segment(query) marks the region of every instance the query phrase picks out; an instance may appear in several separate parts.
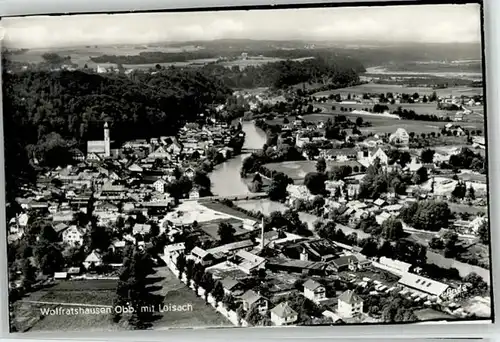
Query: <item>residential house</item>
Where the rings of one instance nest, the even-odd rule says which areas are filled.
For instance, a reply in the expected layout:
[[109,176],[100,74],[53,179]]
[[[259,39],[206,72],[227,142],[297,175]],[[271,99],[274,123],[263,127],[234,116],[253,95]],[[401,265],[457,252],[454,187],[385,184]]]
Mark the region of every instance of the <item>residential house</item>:
[[75,225],[74,225],[64,230],[62,234],[62,238],[63,242],[71,246],[82,246],[84,241],[84,236],[85,234],[83,230],[79,228]]
[[338,301],[338,306],[337,311],[340,316],[344,318],[349,318],[354,316],[363,312],[363,300],[352,290],[347,290],[339,296]]
[[316,281],[312,279],[308,279],[303,285],[304,289],[304,296],[314,302],[318,302],[323,300],[326,299],[326,288],[322,285]]
[[204,266],[209,266],[213,263],[214,259],[214,256],[210,253],[198,247],[196,247],[192,249],[190,256],[190,258],[194,260],[195,263],[199,263]]
[[153,186],[157,192],[164,193],[166,192],[166,188],[168,184],[165,180],[160,178],[161,179],[156,180],[153,184]]
[[268,300],[259,294],[252,290],[247,290],[241,297],[241,299],[243,303],[243,308],[246,312],[247,311],[251,310],[253,307],[257,307],[257,309],[261,315],[265,315],[267,313],[268,307]]
[[365,167],[367,167],[373,164],[378,157],[380,164],[384,166],[388,165],[389,158],[388,157],[386,153],[379,147],[377,147],[372,149],[368,150],[359,151],[357,159],[359,163],[363,165]]
[[393,214],[389,213],[384,211],[375,217],[376,222],[380,225],[388,219],[394,216]]
[[184,253],[185,249],[185,245],[184,242],[179,243],[171,244],[164,247],[164,256],[171,260],[175,261],[179,255]]
[[395,133],[391,134],[389,137],[389,143],[390,143],[397,146],[408,146],[409,144],[409,137],[410,139],[408,132],[403,128],[398,128]]
[[182,149],[182,147],[177,141],[173,141],[165,150],[173,156],[177,156],[181,153]]
[[289,325],[295,323],[298,319],[298,314],[291,308],[287,302],[283,302],[271,309],[271,320],[274,325],[278,326]]
[[189,199],[194,200],[196,200],[200,198],[200,195],[199,190],[195,189],[194,189],[189,192]]
[[160,146],[153,152],[148,155],[148,158],[153,159],[170,159],[171,156],[169,152],[166,151],[164,147]]
[[485,149],[485,137],[483,136],[475,136],[473,137],[472,138],[472,147],[474,148]]
[[128,167],[128,169],[130,172],[141,173],[145,170],[144,169],[135,163],[134,163]]
[[343,162],[351,160],[356,160],[357,156],[357,150],[353,149],[344,148],[342,149],[332,149],[320,152],[320,157],[324,158],[325,160]]
[[195,170],[193,168],[189,167],[184,170],[184,175],[191,179],[195,176]]
[[479,229],[483,224],[487,224],[488,223],[488,219],[486,217],[482,216],[477,216],[469,223],[468,227],[473,233],[477,233]]
[[101,266],[103,263],[101,254],[98,251],[94,250],[88,255],[83,263],[84,267],[87,269],[89,269],[92,265],[95,266]]
[[151,229],[151,225],[149,224],[142,224],[136,223],[133,228],[133,235],[139,234],[144,235],[149,233]]
[[332,266],[339,272],[343,271],[348,270],[354,271],[358,269],[359,260],[353,255],[347,255],[338,258],[332,261]]
[[241,289],[242,284],[233,278],[227,277],[220,281],[223,288],[225,294],[233,294],[237,291]]

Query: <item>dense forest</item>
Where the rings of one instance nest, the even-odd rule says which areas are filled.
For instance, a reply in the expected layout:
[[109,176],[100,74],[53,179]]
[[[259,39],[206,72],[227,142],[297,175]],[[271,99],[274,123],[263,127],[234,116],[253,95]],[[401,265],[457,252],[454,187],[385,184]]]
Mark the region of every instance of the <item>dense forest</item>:
[[[260,65],[251,65],[241,68],[239,66],[227,67],[216,62],[209,63],[198,69],[207,76],[215,76],[222,80],[226,86],[233,88],[246,88],[263,87],[284,88],[301,83],[312,83],[329,84],[334,83],[340,86],[349,86],[359,82],[358,73],[365,71],[363,65],[351,58],[346,58],[333,55],[327,55],[317,54],[316,57],[298,61],[290,59],[274,62],[264,63]],[[118,65],[135,64],[165,63],[177,59],[193,58],[195,54],[210,55],[210,52],[200,51],[201,52],[169,53],[158,52],[150,53],[145,52],[135,56],[104,56],[93,58],[94,62],[103,62],[117,63]],[[292,58],[290,51],[277,51],[283,53],[283,58]],[[309,55],[304,57],[311,57],[311,51]]]
[[[230,58],[240,56],[242,52],[246,52],[250,55],[272,57],[287,59],[333,55],[337,58],[346,58],[350,57],[367,67],[385,65],[389,62],[398,63],[405,63],[415,61],[441,61],[464,60],[479,60],[483,57],[481,44],[475,43],[451,44],[417,43],[413,42],[406,44],[393,44],[379,43],[375,41],[360,42],[358,47],[348,47],[343,44],[337,44],[330,42],[315,42],[314,49],[306,48],[309,42],[301,41],[267,41],[238,39],[232,40],[221,40],[192,42],[188,43],[170,44],[167,46],[183,48],[190,44],[199,48],[199,50],[174,53],[145,52],[135,56],[125,56],[131,59],[127,62],[119,62],[112,56],[99,56],[94,61],[98,63],[106,62],[128,64],[161,63],[160,59],[164,62],[185,62],[189,60],[197,59],[226,57]],[[158,58],[157,62],[144,62],[145,58]],[[354,41],[350,45],[355,45]]]
[[57,160],[63,163],[70,157],[69,150],[73,147],[80,147],[84,152],[86,140],[102,139],[102,128],[105,120],[111,124],[113,141],[122,141],[129,139],[174,134],[183,123],[196,120],[199,114],[207,110],[207,105],[225,102],[232,92],[218,80],[208,78],[196,70],[174,70],[163,70],[155,75],[140,75],[132,80],[124,76],[111,74],[103,75],[74,71],[6,73],[3,74],[4,92],[4,120],[7,178],[8,188],[18,186],[17,181],[29,176],[28,156],[35,151],[57,156]]
[[296,85],[302,83],[329,84],[338,87],[344,87],[353,85],[359,82],[358,72],[361,67],[354,68],[355,64],[339,62],[331,60],[315,58],[302,61],[293,61],[289,60],[263,64],[258,66],[249,66],[242,69],[235,67],[229,68],[216,64],[210,64],[205,66],[201,69],[203,73],[219,78],[226,85],[232,88],[240,88],[271,87],[281,89]]
[[90,58],[96,63],[136,64],[170,63],[194,61],[202,59],[219,59],[224,60],[240,58],[243,52],[247,52],[248,56],[260,56],[278,58],[285,60],[289,60],[307,58],[314,58],[331,61],[348,68],[352,68],[358,71],[364,71],[364,67],[360,62],[345,54],[341,54],[334,50],[330,49],[288,49],[264,48],[254,49],[247,51],[243,48],[236,49],[223,48],[176,52],[147,51],[141,52],[136,55],[103,55]]

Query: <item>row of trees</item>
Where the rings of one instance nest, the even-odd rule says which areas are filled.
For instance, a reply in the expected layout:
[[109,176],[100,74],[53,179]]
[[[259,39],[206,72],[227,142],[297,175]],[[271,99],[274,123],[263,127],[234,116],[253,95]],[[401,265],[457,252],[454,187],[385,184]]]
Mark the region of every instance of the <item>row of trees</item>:
[[214,299],[216,308],[221,302],[225,305],[227,309],[235,311],[241,324],[241,319],[245,318],[246,322],[253,325],[270,325],[270,321],[266,321],[259,313],[256,307],[253,307],[245,313],[242,304],[237,302],[232,294],[226,294],[221,282],[214,279],[211,273],[206,271],[204,267],[200,263],[196,263],[191,259],[187,259],[183,253],[176,258],[176,267],[179,272],[179,278],[182,279],[184,275],[188,285],[193,287],[196,294],[201,286],[205,291],[204,296],[205,301],[208,305],[209,294]]

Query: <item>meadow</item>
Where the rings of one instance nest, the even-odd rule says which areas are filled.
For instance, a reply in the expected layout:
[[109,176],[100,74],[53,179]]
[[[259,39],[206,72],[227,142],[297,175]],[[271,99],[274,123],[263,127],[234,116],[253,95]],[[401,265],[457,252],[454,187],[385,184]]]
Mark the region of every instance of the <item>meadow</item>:
[[[303,181],[306,175],[311,172],[316,172],[316,161],[305,160],[307,161],[295,161],[265,164],[264,167],[272,171],[281,172],[285,174],[292,179],[298,184]],[[354,168],[356,165],[361,169],[361,164],[356,161],[339,162],[333,161],[327,161],[327,169],[329,169],[340,166],[344,165],[348,165]]]
[[[56,308],[64,304],[64,308],[76,307],[81,304],[86,305],[102,305],[103,307],[112,305],[113,298],[116,290],[117,280],[79,280],[77,281],[61,281],[54,285],[32,293],[27,297],[21,300],[15,304],[16,316],[17,324],[21,331],[61,331],[70,330],[74,331],[81,330],[98,331],[117,330],[121,328],[117,325],[112,323],[109,315],[103,314],[70,316],[72,315],[50,315],[44,316],[40,313],[42,308]],[[54,303],[52,306],[45,303]]]
[[377,94],[390,92],[395,93],[405,93],[410,94],[417,93],[423,95],[430,95],[434,92],[436,92],[437,96],[459,96],[463,95],[468,96],[479,95],[483,95],[484,91],[482,87],[453,87],[442,89],[433,89],[429,87],[405,87],[401,85],[368,83],[351,87],[319,92],[314,94],[313,96],[327,96],[331,94],[352,94],[361,95],[365,93],[377,93]]

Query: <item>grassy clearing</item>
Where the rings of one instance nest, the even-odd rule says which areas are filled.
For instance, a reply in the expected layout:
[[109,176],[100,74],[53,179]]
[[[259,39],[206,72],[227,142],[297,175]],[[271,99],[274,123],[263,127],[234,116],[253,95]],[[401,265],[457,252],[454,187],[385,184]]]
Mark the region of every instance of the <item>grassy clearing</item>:
[[118,280],[108,279],[97,279],[95,280],[81,280],[61,281],[52,287],[49,288],[50,291],[88,291],[115,290],[117,285]]
[[[333,118],[339,115],[344,115],[354,121],[358,117],[362,117],[366,122],[370,122],[373,126],[367,127],[360,128],[362,132],[386,133],[393,133],[399,128],[404,128],[409,132],[414,132],[417,134],[434,132],[439,133],[446,123],[443,122],[408,120],[400,120],[393,118],[380,116],[380,117],[372,115],[364,115],[348,113],[320,113],[316,114],[304,115],[304,120],[312,122],[323,122]],[[484,123],[480,122],[465,122],[459,124],[462,126],[470,130],[480,130],[484,131]]]
[[204,201],[199,203],[209,209],[229,215],[244,219],[254,220],[255,219],[239,211],[229,207],[219,202],[211,201]]
[[[384,104],[388,106],[390,113],[396,110],[400,107],[404,110],[413,111],[418,114],[433,115],[444,118],[449,117],[454,117],[456,111],[451,111],[441,110],[437,109],[436,103],[420,103],[412,104],[405,103],[401,104]],[[357,104],[346,104],[338,103],[334,101],[329,101],[325,103],[314,104],[318,107],[324,108],[324,112],[329,113],[342,114],[346,113],[340,110],[341,107],[348,108],[349,111],[354,110],[361,110],[373,108],[373,104],[355,103]],[[335,106],[336,110],[332,110],[332,106]]]
[[164,305],[181,305],[190,304],[192,309],[188,311],[167,312],[161,313],[161,318],[154,322],[154,328],[168,327],[173,328],[211,327],[228,327],[233,325],[229,321],[216,311],[211,305],[207,305],[203,299],[195,295],[194,291],[190,289],[183,283],[165,267],[157,268],[157,275],[164,278],[157,285],[161,287],[159,294],[164,295]]
[[[15,304],[16,325],[22,331],[79,331],[83,330],[88,331],[102,331],[119,330],[120,327],[112,322],[108,314],[102,314],[88,315],[81,314],[76,316],[66,315],[55,315],[41,316],[41,309],[55,309],[61,305],[56,304],[52,305],[22,302],[22,301]],[[61,303],[86,304],[100,305],[107,306],[112,305],[112,299],[115,293],[114,288],[105,290],[103,289],[92,290],[91,288],[77,290],[76,287],[70,290],[66,287],[62,289],[54,287],[31,293],[24,301],[35,301]],[[63,308],[71,308],[71,305],[64,305]]]
[[473,88],[471,87],[454,87],[443,89],[434,89],[426,87],[406,87],[399,85],[379,84],[369,83],[356,86],[333,90],[319,92],[313,95],[316,96],[327,96],[331,94],[347,94],[382,93],[392,92],[393,93],[406,93],[411,94],[415,93],[429,95],[435,91],[438,96],[459,96],[464,95],[468,96],[481,95],[485,92],[482,87]]
[[111,305],[115,291],[63,291],[54,292],[50,291],[39,300],[43,301],[59,303],[68,303],[104,305]]
[[[218,231],[220,222],[236,223],[241,223],[241,221],[236,219],[232,219],[228,220],[216,220],[202,223],[199,228],[213,239],[215,240],[219,240],[219,236]],[[237,236],[248,233],[249,231],[243,228],[233,226],[235,230],[234,235]]]
[[[314,172],[316,171],[316,161],[308,161],[297,161],[287,162],[273,163],[265,164],[265,167],[273,171],[282,172],[291,178],[295,181],[299,181],[303,180],[307,173]],[[357,166],[361,168],[361,164],[356,161],[341,162],[331,161],[327,161],[327,169],[344,165],[349,165],[352,167]]]

